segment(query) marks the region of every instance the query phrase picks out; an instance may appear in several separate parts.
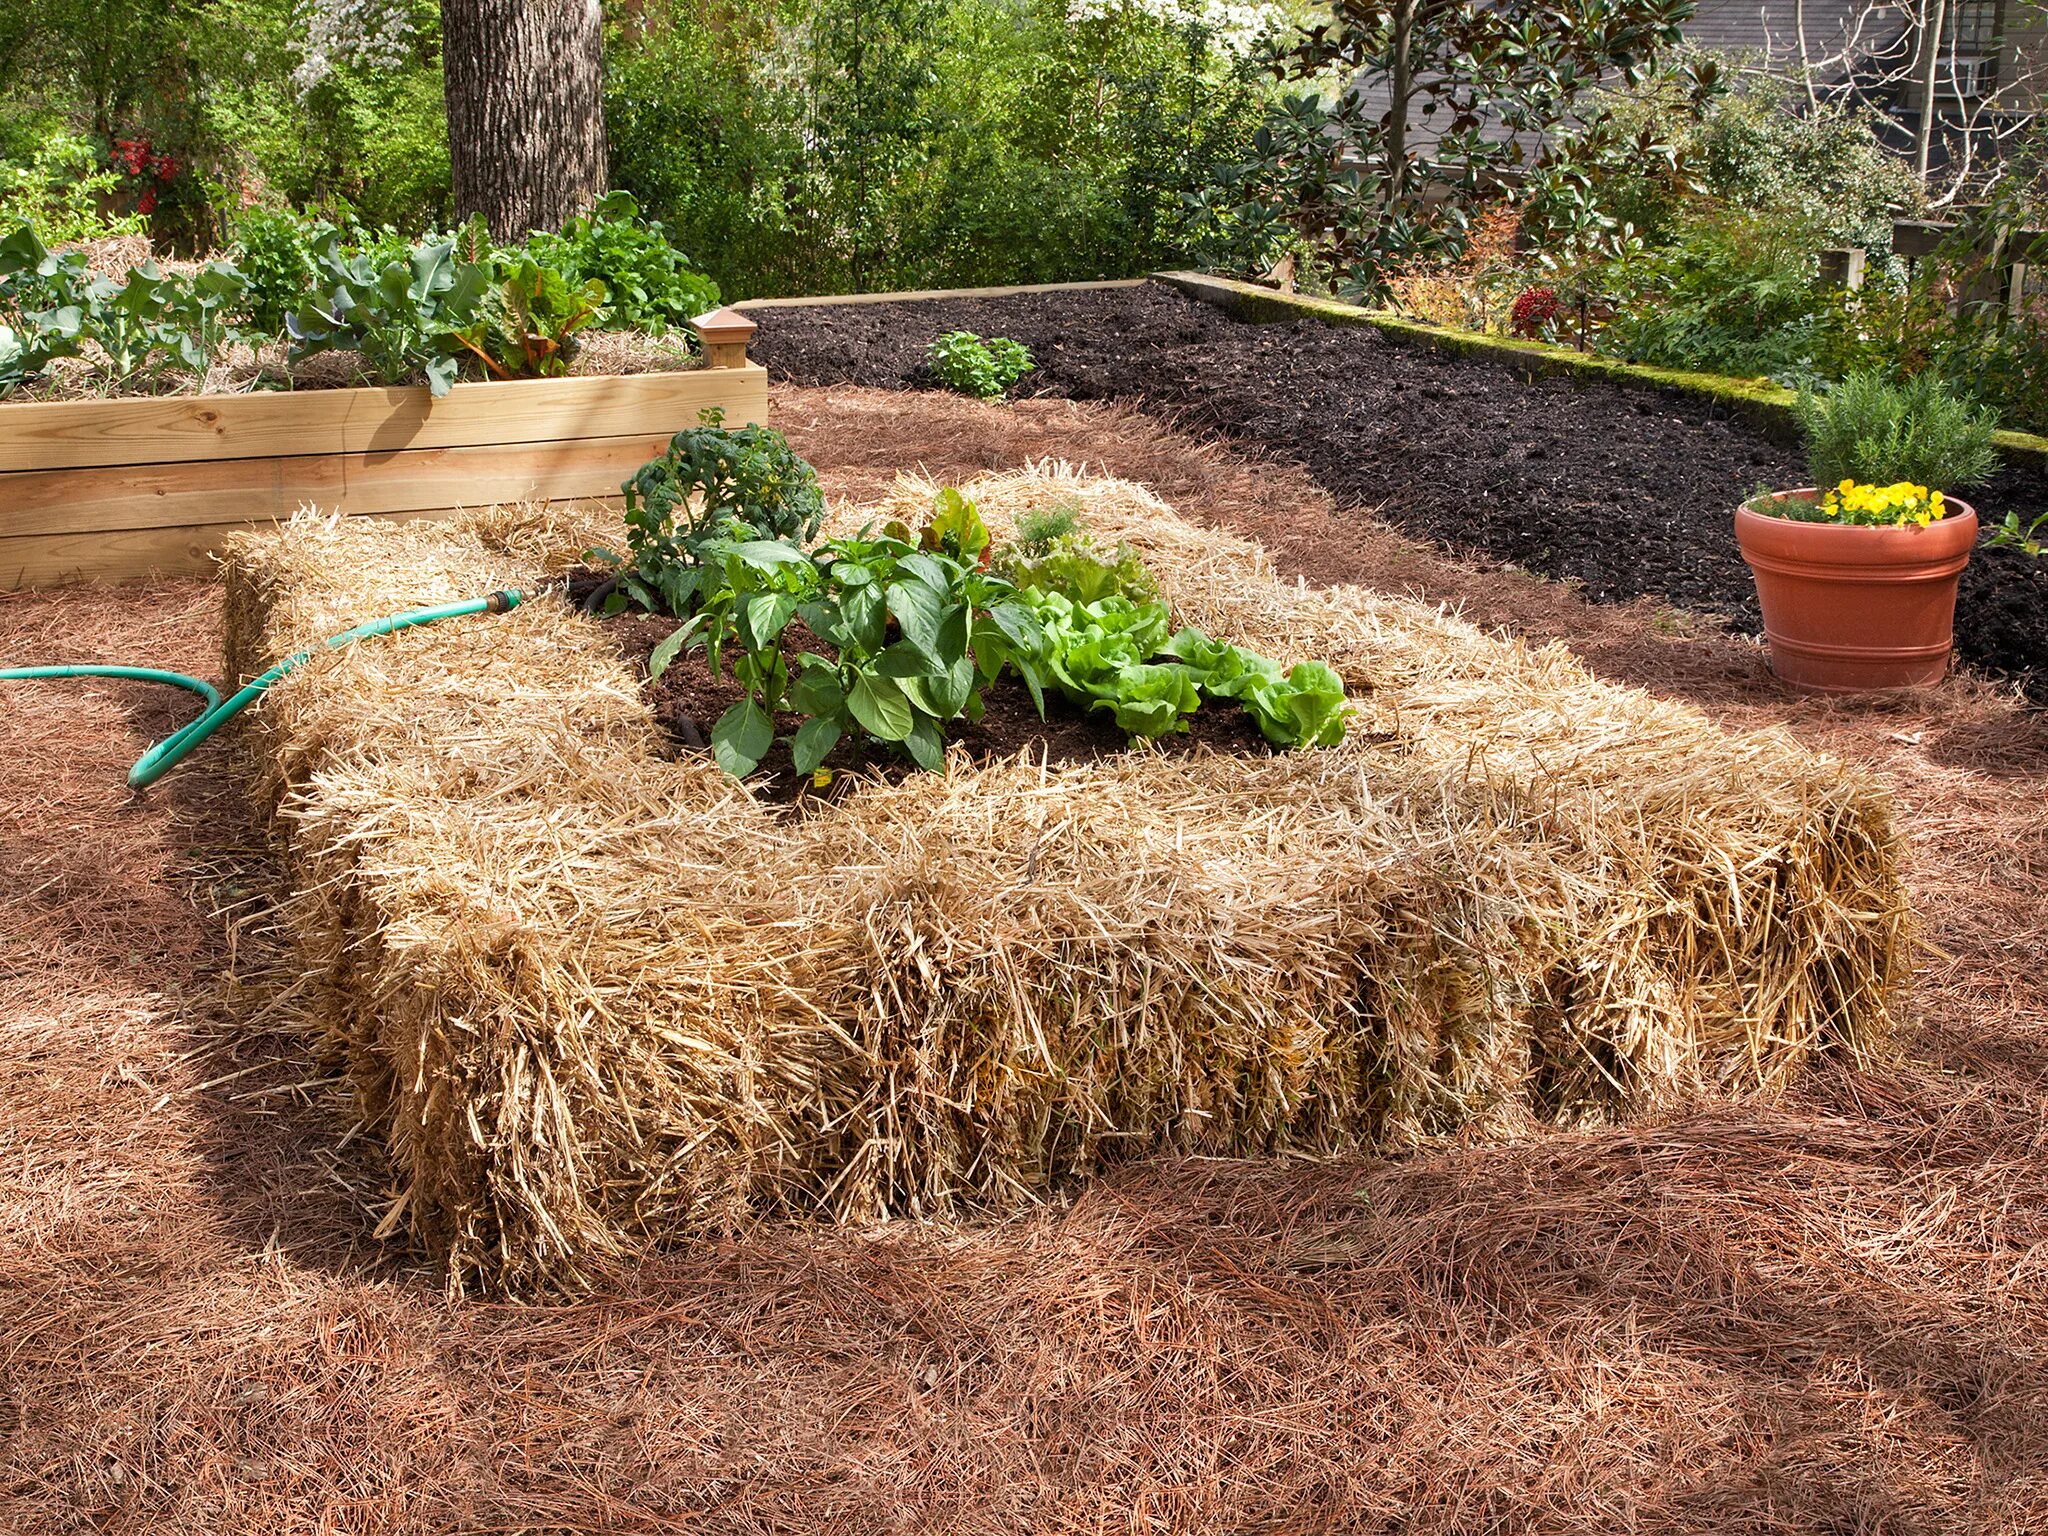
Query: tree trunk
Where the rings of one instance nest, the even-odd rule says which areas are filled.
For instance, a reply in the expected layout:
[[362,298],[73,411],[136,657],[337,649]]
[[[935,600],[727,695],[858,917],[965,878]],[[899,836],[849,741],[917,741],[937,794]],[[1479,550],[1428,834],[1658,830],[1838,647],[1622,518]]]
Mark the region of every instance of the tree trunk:
[[602,112],[602,37],[599,0],[442,0],[444,83],[456,212],[462,219],[481,212],[496,238],[512,241],[535,229],[558,229],[567,218],[588,208],[607,185],[607,148]]
[[1922,34],[1919,79],[1920,110],[1915,132],[1915,174],[1924,193],[1929,179],[1932,141],[1935,123],[1938,61],[1940,57],[1945,16],[1944,0],[1926,0],[1921,13]]
[[1390,86],[1391,101],[1387,143],[1388,174],[1387,203],[1391,207],[1400,203],[1406,190],[1408,117],[1413,93],[1413,31],[1415,0],[1395,0],[1392,26]]

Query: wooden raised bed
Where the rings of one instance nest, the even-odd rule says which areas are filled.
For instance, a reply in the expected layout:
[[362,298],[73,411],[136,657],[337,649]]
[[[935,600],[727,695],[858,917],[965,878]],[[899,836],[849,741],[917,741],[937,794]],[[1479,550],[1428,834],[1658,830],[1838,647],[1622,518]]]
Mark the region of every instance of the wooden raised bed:
[[683,372],[459,384],[437,401],[424,386],[34,403],[0,406],[0,590],[208,570],[220,539],[233,529],[277,521],[306,506],[353,516],[416,517],[516,500],[616,499],[621,482],[710,406],[723,409],[729,425],[767,420],[766,373],[744,355],[753,323],[726,310],[698,321],[709,367]]

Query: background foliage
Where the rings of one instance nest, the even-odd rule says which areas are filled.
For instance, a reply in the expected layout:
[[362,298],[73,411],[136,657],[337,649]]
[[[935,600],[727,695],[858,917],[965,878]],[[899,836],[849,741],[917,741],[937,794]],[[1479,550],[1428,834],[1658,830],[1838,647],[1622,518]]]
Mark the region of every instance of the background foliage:
[[[1188,256],[1185,196],[1244,150],[1268,93],[1252,59],[1255,36],[1282,13],[1196,0],[896,0],[785,0],[758,7],[725,0],[650,0],[608,8],[607,113],[614,179],[730,296],[1123,275]],[[187,252],[228,246],[244,208],[310,208],[336,220],[416,232],[448,225],[452,214],[436,0],[21,0],[0,19],[0,203],[14,213],[43,195],[21,184],[103,179],[37,216],[46,240],[131,229],[145,200],[157,245]],[[146,146],[144,173],[121,171],[117,141]],[[55,176],[45,148],[56,135],[66,159]]]

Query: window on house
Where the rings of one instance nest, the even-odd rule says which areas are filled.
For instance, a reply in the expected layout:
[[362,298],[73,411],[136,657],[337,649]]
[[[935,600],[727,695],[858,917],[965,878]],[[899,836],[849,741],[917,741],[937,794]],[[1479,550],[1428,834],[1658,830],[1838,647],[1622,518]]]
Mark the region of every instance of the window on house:
[[1996,54],[1999,31],[1998,20],[1999,0],[1950,0],[1943,26],[1943,49],[1958,55],[1986,57]]
[[1942,28],[1941,65],[1936,76],[1942,95],[1954,92],[1966,98],[1989,97],[1994,91],[2001,36],[2000,0],[1949,0]]

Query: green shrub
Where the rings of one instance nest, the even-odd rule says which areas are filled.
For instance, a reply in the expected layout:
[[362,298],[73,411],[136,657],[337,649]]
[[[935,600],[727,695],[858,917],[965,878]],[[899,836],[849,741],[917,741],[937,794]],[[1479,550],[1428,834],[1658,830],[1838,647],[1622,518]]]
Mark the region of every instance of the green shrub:
[[1696,170],[1707,191],[1730,206],[1793,219],[1814,231],[1818,246],[1862,245],[1876,263],[1889,262],[1891,225],[1896,213],[1918,207],[1923,196],[1906,160],[1879,140],[1870,111],[1846,102],[1809,103],[1787,82],[1747,75],[1741,87],[1718,100],[1691,136],[1690,150]]
[[1027,348],[1009,338],[984,339],[971,332],[955,331],[938,337],[928,347],[927,361],[937,379],[951,389],[985,399],[997,398],[1035,365]]
[[99,150],[90,139],[59,129],[38,145],[26,159],[0,162],[0,231],[26,222],[46,244],[70,243],[144,232],[148,222],[139,215],[116,215],[105,212],[106,200],[120,188],[121,177],[105,166]]
[[1165,7],[1042,0],[794,0],[776,7],[735,7],[722,0],[650,0],[621,12],[607,36],[606,112],[614,183],[629,191],[729,294],[821,293],[1120,276],[1187,262],[1192,254],[1184,195],[1214,183],[1217,167],[1238,157],[1263,108],[1265,91],[1241,38],[1224,39],[1198,16]]
[[1840,299],[1819,284],[1811,232],[1787,221],[1700,208],[1682,222],[1676,242],[1644,257],[1618,279],[1623,292],[1598,344],[1601,351],[1652,366],[1802,382],[1821,370]]
[[1945,492],[1983,484],[1997,469],[1998,455],[1992,440],[1997,420],[1993,412],[1956,397],[1935,375],[1924,373],[1900,384],[1874,371],[1858,371],[1824,394],[1804,390],[1797,405],[1814,484],[1826,488],[1846,479],[1864,485],[1916,484]]

